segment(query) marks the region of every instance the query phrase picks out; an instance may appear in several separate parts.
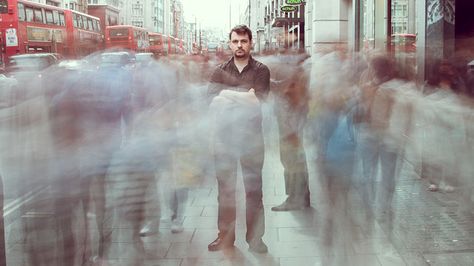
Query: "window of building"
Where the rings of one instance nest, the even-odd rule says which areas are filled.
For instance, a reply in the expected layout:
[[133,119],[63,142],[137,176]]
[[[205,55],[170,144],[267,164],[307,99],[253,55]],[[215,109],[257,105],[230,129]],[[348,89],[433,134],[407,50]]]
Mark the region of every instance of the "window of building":
[[143,27],[143,21],[132,21],[132,25],[138,27]]
[[48,5],[55,6],[59,6],[59,3],[57,2],[46,0],[45,4],[46,3]]
[[22,3],[18,3],[17,7],[18,11],[18,17],[19,21],[25,21],[26,17],[25,14],[25,9],[23,4]]
[[132,4],[132,15],[135,16],[142,16],[143,14],[143,5],[141,4]]

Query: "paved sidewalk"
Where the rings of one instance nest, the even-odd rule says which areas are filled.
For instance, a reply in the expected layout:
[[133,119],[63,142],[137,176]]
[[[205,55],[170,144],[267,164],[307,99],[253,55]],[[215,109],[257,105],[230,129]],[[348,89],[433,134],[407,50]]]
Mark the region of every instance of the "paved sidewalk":
[[[271,212],[270,208],[282,202],[286,197],[284,191],[283,169],[279,161],[279,155],[275,121],[270,119],[265,121],[267,153],[264,168],[264,197],[266,228],[264,239],[269,248],[268,254],[256,254],[249,252],[245,239],[245,204],[242,180],[238,179],[238,201],[236,242],[234,250],[211,252],[207,251],[207,245],[216,238],[217,230],[217,191],[215,179],[209,178],[199,187],[191,190],[184,222],[184,232],[176,234],[170,232],[170,221],[162,218],[159,234],[143,238],[146,251],[145,265],[179,266],[196,265],[278,265],[285,266],[302,265],[384,265],[474,265],[474,217],[472,213],[461,212],[455,193],[447,194],[427,191],[427,182],[417,177],[410,164],[405,164],[398,181],[392,204],[393,210],[392,217],[375,205],[375,217],[371,220],[366,219],[365,212],[359,192],[352,189],[348,195],[348,203],[344,212],[347,219],[342,221],[333,221],[335,227],[333,241],[328,243],[327,234],[328,222],[325,215],[329,210],[312,161],[311,147],[308,146],[308,158],[310,169],[310,187],[312,194],[312,208],[294,212]],[[136,265],[132,259],[134,255],[134,244],[124,240],[131,231],[127,225],[118,223],[113,227],[113,243],[110,256],[109,265]],[[20,220],[16,221],[7,226],[7,258],[10,265],[31,265],[25,258],[26,247]],[[54,216],[50,213],[24,213],[23,218],[33,215],[37,219],[43,219],[45,224],[50,223]],[[54,231],[47,231],[37,238],[54,237]]]

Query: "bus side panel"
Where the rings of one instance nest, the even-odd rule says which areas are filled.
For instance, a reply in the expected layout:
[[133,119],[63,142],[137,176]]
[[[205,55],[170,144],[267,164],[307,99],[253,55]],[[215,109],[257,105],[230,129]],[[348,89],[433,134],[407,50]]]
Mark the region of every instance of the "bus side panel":
[[9,12],[4,14],[0,14],[1,19],[0,22],[0,29],[2,37],[2,43],[3,49],[2,53],[3,61],[7,63],[8,58],[13,55],[19,53],[21,48],[20,46],[23,42],[18,27],[18,18],[17,1],[13,0],[8,2],[8,10],[12,10],[14,12]]

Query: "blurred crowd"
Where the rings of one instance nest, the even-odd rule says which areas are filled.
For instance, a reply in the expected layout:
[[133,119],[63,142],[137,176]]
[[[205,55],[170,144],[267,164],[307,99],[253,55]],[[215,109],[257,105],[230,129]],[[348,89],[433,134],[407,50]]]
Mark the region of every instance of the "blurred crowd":
[[[79,61],[71,61],[22,78],[4,78],[0,85],[0,172],[4,180],[17,180],[18,191],[42,184],[49,184],[44,201],[33,206],[41,211],[54,213],[54,221],[36,220],[24,224],[27,259],[35,265],[72,265],[106,259],[113,239],[112,224],[130,224],[133,230],[129,237],[139,254],[145,251],[140,237],[155,233],[164,217],[170,220],[173,233],[181,233],[189,191],[205,182],[214,181],[209,175],[213,170],[210,145],[215,126],[208,112],[210,99],[207,93],[209,74],[220,61],[199,56],[173,57],[135,61],[128,52],[111,52],[92,55]],[[350,54],[341,49],[309,56],[299,53],[282,53],[257,58],[269,67],[271,75],[271,92],[266,104],[273,111],[263,116],[276,116],[278,124],[280,160],[285,169],[284,178],[286,192],[291,200],[318,209],[322,204],[310,199],[309,188],[320,187],[325,194],[325,241],[329,246],[345,233],[339,230],[347,221],[348,191],[355,188],[361,196],[367,221],[380,217],[391,221],[393,213],[391,205],[397,181],[408,163],[419,178],[426,178],[428,190],[457,193],[466,211],[472,211],[474,124],[473,99],[474,73],[467,67],[461,70],[448,61],[440,61],[432,66],[433,73],[425,84],[403,78],[394,59],[384,53]],[[274,211],[292,210],[292,205],[275,206]],[[316,176],[309,178],[308,169],[310,165],[317,170]],[[58,237],[59,242],[44,235],[51,232]],[[7,195],[14,196],[16,192],[4,186]],[[230,124],[238,122],[227,116],[223,121]],[[144,256],[136,256],[137,266]]]

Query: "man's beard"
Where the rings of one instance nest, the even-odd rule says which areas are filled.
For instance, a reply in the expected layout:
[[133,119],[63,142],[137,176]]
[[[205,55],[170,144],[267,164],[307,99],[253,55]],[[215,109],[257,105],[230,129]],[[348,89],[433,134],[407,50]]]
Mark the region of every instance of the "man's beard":
[[[247,55],[244,50],[237,50],[234,54],[235,57],[238,58],[245,58]],[[240,51],[244,53],[238,54],[238,53]]]

